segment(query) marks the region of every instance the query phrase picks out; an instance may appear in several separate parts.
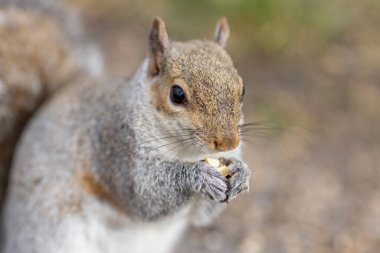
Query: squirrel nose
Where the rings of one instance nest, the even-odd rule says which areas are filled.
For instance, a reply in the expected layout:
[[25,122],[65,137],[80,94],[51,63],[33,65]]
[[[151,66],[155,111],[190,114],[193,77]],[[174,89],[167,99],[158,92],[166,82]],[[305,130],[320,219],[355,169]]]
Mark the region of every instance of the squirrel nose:
[[216,137],[211,140],[211,145],[210,145],[212,149],[220,151],[226,151],[234,149],[239,145],[240,139],[238,134],[234,134],[236,135],[229,137],[220,138],[222,137]]

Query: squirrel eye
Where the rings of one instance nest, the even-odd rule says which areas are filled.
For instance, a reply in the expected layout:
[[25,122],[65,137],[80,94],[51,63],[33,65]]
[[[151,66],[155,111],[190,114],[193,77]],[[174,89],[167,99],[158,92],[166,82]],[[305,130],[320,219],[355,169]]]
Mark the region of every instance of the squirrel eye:
[[186,97],[185,93],[182,88],[177,85],[175,85],[171,88],[170,95],[170,99],[173,104],[178,105],[182,105],[186,103]]

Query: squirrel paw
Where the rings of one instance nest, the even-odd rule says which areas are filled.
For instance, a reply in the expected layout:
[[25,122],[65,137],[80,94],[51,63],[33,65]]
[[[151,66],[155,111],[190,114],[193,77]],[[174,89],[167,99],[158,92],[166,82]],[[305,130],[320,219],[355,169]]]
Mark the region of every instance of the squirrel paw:
[[195,191],[199,192],[202,196],[208,198],[212,200],[221,201],[219,202],[226,200],[227,183],[227,179],[224,177],[214,168],[203,163],[204,162],[199,162],[198,165],[199,170],[194,187]]
[[228,165],[229,169],[229,174],[230,178],[228,180],[228,189],[226,192],[226,197],[225,202],[228,202],[237,196],[240,192],[247,191],[249,190],[249,179],[251,175],[251,172],[247,165],[241,161],[235,159],[231,159],[231,163]]

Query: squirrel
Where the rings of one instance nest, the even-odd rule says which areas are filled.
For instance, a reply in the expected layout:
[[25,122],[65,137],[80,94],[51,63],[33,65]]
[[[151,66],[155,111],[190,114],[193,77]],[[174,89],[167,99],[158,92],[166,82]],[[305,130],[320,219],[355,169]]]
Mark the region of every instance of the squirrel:
[[[221,18],[217,25],[214,41],[198,40],[179,42],[169,40],[164,21],[158,17],[154,19],[149,36],[149,53],[132,78],[128,80],[118,80],[93,74],[82,66],[84,62],[61,36],[60,27],[53,22],[52,18],[22,10],[1,10],[0,35],[0,66],[7,66],[13,61],[5,55],[13,46],[19,50],[27,48],[26,42],[41,51],[37,62],[27,60],[29,55],[16,55],[26,58],[25,62],[18,59],[7,69],[0,69],[0,79],[7,101],[1,103],[0,119],[8,124],[8,128],[1,127],[1,151],[6,145],[6,137],[14,131],[22,131],[21,139],[17,140],[19,133],[13,135],[11,152],[15,153],[10,164],[10,173],[2,219],[3,253],[56,252],[69,253],[124,252],[170,252],[190,225],[200,226],[209,224],[233,198],[249,189],[250,168],[241,160],[240,127],[243,122],[242,101],[244,94],[243,82],[225,49],[229,35],[229,28],[226,18]],[[202,160],[206,157],[218,158],[228,166],[228,177],[224,176]],[[23,78],[13,79],[9,71],[14,71]],[[2,113],[13,109],[15,119]],[[33,32],[33,36],[21,35],[28,32]],[[40,40],[36,33],[45,38]],[[34,82],[37,87],[29,87]]]
[[25,124],[44,101],[57,90],[79,76],[98,76],[102,74],[102,58],[95,45],[86,41],[83,34],[80,30],[80,20],[68,7],[57,1],[52,2],[37,0],[20,1],[14,0],[0,0],[0,127],[0,206],[4,196],[6,185],[6,180],[13,154],[14,148]]

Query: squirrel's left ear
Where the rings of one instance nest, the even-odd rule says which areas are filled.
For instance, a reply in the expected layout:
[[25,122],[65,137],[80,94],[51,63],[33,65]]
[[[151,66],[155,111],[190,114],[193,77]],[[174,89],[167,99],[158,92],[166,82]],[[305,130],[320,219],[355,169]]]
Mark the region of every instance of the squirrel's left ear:
[[216,27],[214,38],[214,41],[220,45],[224,48],[227,46],[227,43],[230,31],[229,28],[228,22],[226,17],[221,17]]
[[149,66],[149,70],[152,76],[159,74],[164,63],[164,56],[169,46],[169,39],[166,30],[164,21],[159,17],[155,17],[152,26],[149,37],[149,41],[150,49],[149,55],[150,61]]

